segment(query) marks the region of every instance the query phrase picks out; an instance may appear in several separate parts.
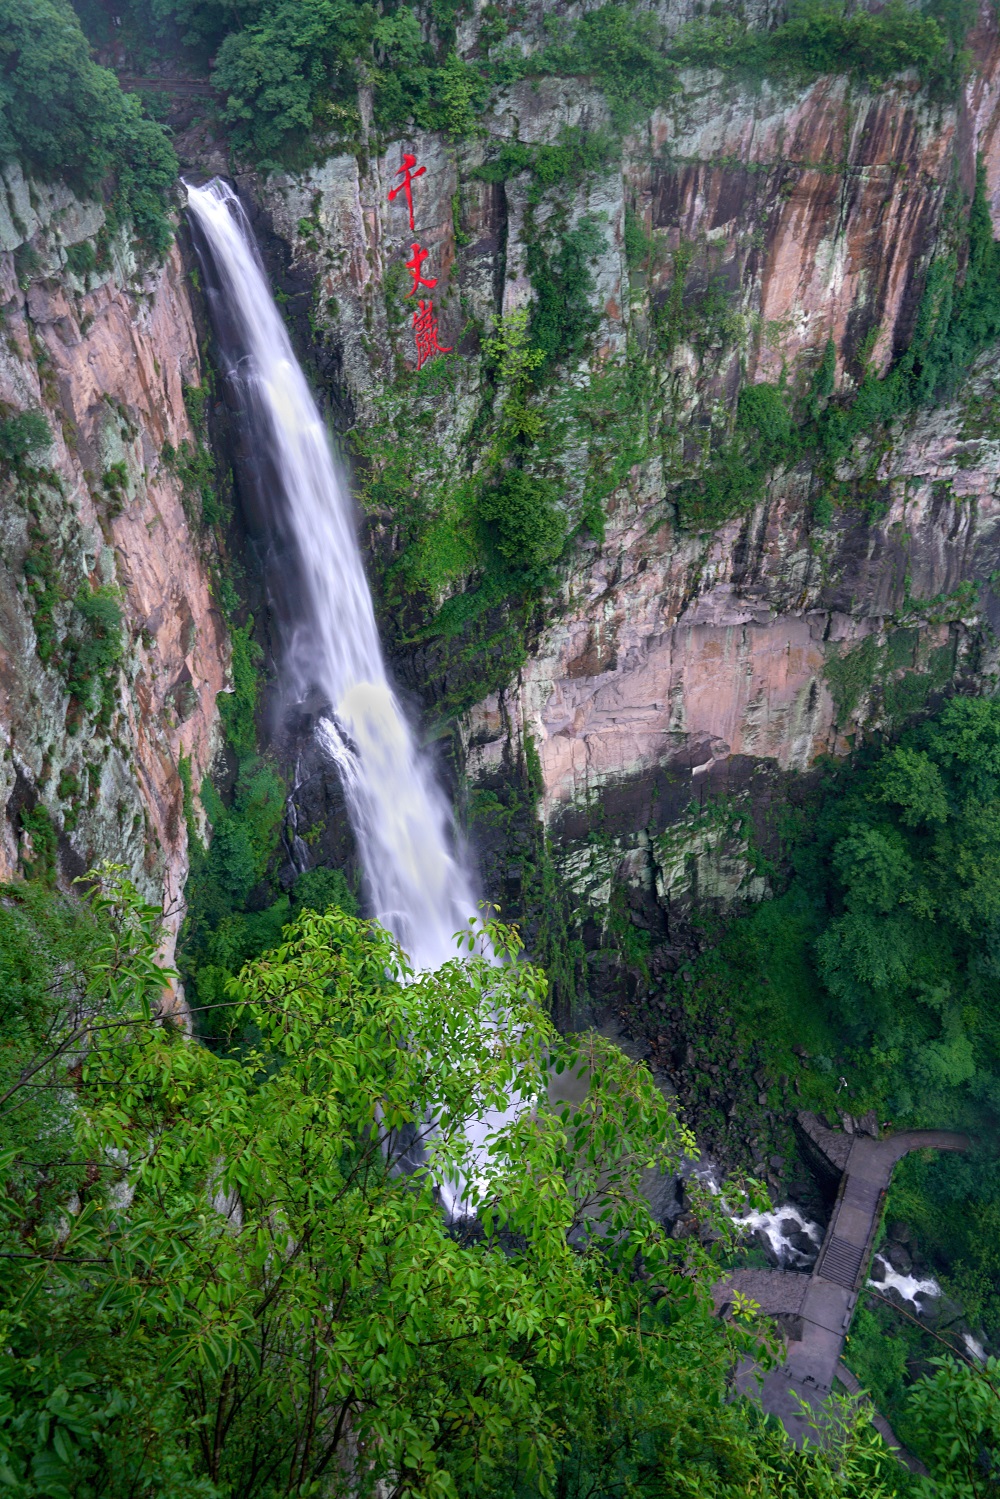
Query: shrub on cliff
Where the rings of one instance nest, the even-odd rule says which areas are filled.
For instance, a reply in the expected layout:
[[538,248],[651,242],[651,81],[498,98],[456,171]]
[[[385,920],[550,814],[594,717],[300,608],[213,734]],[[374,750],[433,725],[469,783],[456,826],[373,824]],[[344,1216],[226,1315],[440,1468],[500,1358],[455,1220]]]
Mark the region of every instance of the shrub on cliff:
[[675,498],[682,520],[706,529],[754,505],[762,496],[766,481],[777,468],[795,462],[801,450],[801,441],[784,389],[765,383],[743,386],[738,399],[733,438],[714,453],[699,475],[683,486]]
[[18,468],[32,453],[36,453],[52,444],[52,434],[47,420],[40,410],[31,409],[0,419],[0,465]]
[[664,32],[654,15],[612,2],[581,16],[569,39],[549,46],[525,64],[532,74],[585,75],[594,78],[607,95],[614,123],[623,128],[634,122],[643,112],[661,104],[678,88],[675,63],[664,53]]
[[565,517],[558,508],[556,487],[551,481],[514,469],[505,474],[496,485],[482,494],[477,507],[478,518],[485,529],[488,545],[498,553],[507,569],[514,574],[534,575],[543,572],[560,556],[565,539]]
[[544,354],[543,371],[550,371],[557,364],[582,358],[601,319],[591,304],[594,280],[590,265],[605,248],[605,239],[597,220],[586,215],[573,229],[564,228],[554,245],[548,245],[543,237],[532,238],[528,245],[527,265],[535,295],[530,321],[531,343]]
[[171,234],[165,213],[166,195],[177,176],[177,159],[161,127],[143,117],[138,97],[123,93],[113,72],[95,64],[69,0],[0,0],[0,160],[16,157],[28,169],[49,180],[65,180],[80,193],[92,195],[106,188],[114,194],[116,213],[132,220],[141,239],[155,254],[164,252]]
[[116,695],[118,668],[123,657],[122,618],[118,590],[107,586],[93,588],[83,583],[74,597],[73,625],[64,640],[60,663],[68,689],[86,710],[99,713],[105,723],[109,721]]

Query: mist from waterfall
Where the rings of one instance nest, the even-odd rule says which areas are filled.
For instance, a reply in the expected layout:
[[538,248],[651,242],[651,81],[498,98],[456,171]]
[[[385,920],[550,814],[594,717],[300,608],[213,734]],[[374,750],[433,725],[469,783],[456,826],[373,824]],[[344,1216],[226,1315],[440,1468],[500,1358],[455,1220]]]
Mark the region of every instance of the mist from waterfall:
[[433,968],[455,955],[454,935],[476,912],[471,883],[451,851],[452,831],[449,808],[387,678],[371,597],[356,536],[351,498],[337,468],[330,440],[270,290],[251,227],[234,192],[218,178],[203,187],[187,186],[189,211],[210,258],[218,289],[214,320],[226,323],[228,338],[218,340],[232,366],[225,372],[248,416],[255,449],[295,551],[302,598],[295,600],[299,617],[282,665],[283,685],[298,702],[317,694],[327,706],[317,726],[320,740],[339,769],[373,915],[394,934],[417,968]]

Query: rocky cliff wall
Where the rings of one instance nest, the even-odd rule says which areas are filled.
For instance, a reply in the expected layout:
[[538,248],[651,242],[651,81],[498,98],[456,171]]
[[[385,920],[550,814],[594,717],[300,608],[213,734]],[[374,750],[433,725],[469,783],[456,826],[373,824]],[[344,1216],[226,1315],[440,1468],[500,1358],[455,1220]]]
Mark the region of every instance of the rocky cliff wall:
[[112,233],[101,205],[78,201],[64,188],[26,181],[17,165],[8,163],[0,181],[0,446],[23,412],[44,413],[51,439],[9,456],[0,476],[2,523],[0,536],[0,878],[9,879],[53,853],[42,846],[57,841],[57,874],[66,881],[104,858],[125,864],[151,899],[163,899],[175,933],[187,868],[187,833],[182,765],[196,788],[214,756],[218,732],[216,694],[226,685],[227,634],[211,593],[208,555],[191,516],[199,502],[185,469],[199,443],[185,407],[184,388],[200,384],[199,358],[192,312],[176,246],[161,267],[143,269],[125,233]]
[[[686,496],[733,439],[740,390],[764,381],[800,399],[831,347],[833,390],[843,395],[891,367],[913,340],[932,267],[953,254],[952,282],[964,275],[959,229],[982,158],[993,225],[1000,226],[1000,49],[990,6],[969,39],[975,65],[960,99],[935,100],[908,74],[877,90],[843,77],[748,84],[711,69],[682,73],[679,90],[610,153],[600,154],[612,122],[605,96],[579,79],[527,79],[495,96],[470,139],[422,133],[367,155],[334,155],[300,175],[241,176],[241,187],[279,237],[282,268],[308,322],[317,368],[350,412],[386,635],[403,685],[421,692],[430,720],[458,722],[461,766],[471,786],[498,797],[520,775],[551,835],[552,856],[581,910],[605,911],[617,880],[667,912],[694,890],[720,900],[767,893],[743,833],[704,813],[707,792],[756,808],[780,775],[807,771],[821,753],[845,754],[860,731],[896,726],[947,690],[995,686],[1000,426],[991,352],[949,403],[878,424],[855,438],[832,472],[807,457],[775,466],[762,490],[728,519],[701,518]],[[510,413],[522,396],[534,445],[526,469],[557,489],[570,537],[547,595],[523,607],[490,595],[490,526],[476,520],[474,489],[511,464]],[[569,244],[586,260],[588,340],[528,397],[496,348],[520,308],[531,315],[548,283],[566,284]],[[441,344],[457,354],[416,374],[406,262],[415,239],[429,252]],[[415,230],[387,196],[407,151],[421,163]],[[501,890],[522,857],[510,843],[493,858],[489,882]],[[460,41],[475,56],[477,24],[467,23]],[[529,46],[543,11],[524,20]],[[686,17],[668,5],[669,30]]]

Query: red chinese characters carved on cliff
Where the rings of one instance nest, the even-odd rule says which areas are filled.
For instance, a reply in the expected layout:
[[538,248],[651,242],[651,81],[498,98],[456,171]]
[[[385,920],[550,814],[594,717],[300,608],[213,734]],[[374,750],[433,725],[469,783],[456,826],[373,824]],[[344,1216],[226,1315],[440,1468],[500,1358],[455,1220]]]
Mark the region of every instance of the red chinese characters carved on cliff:
[[413,284],[406,296],[413,296],[421,286],[432,290],[437,284],[437,278],[424,278],[422,274],[422,262],[428,258],[429,252],[421,248],[418,244],[414,243],[412,247],[412,258],[406,262],[406,268],[411,272],[413,279]]
[[409,153],[404,153],[401,166],[395,175],[404,177],[403,182],[389,192],[388,201],[393,204],[400,192],[405,192],[409,215],[409,226],[411,230],[415,228],[411,184],[413,180],[425,174],[426,170],[425,165],[413,170],[416,165],[416,157]]
[[[453,352],[452,348],[441,346],[438,341],[438,319],[435,315],[432,301],[421,298],[412,321],[414,332],[418,371],[433,355]],[[417,166],[416,156],[404,152],[401,165],[395,174],[404,180],[388,192],[388,203],[394,203],[400,193],[405,193],[411,231],[415,228],[411,183],[426,173],[426,166]],[[405,263],[412,276],[412,286],[405,296],[412,297],[422,288],[433,289],[438,284],[437,277],[424,276],[422,268],[430,253],[414,241],[411,246],[411,258]]]
[[418,371],[434,354],[452,352],[452,349],[443,347],[438,344],[438,320],[434,315],[432,302],[421,299],[413,318],[417,355],[417,365]]

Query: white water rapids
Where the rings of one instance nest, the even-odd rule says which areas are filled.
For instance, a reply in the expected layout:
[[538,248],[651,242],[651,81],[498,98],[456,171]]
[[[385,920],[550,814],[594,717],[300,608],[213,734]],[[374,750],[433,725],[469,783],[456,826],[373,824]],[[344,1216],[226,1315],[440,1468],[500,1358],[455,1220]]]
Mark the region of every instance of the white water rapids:
[[244,355],[229,375],[252,413],[254,440],[265,447],[297,549],[307,597],[300,602],[302,620],[283,665],[288,687],[302,699],[317,689],[329,707],[319,726],[320,739],[339,768],[373,915],[394,934],[417,969],[433,969],[456,954],[454,934],[477,914],[471,883],[451,852],[451,816],[427,758],[422,754],[387,677],[369,589],[356,536],[351,501],[337,468],[327,431],[294,353],[257,252],[253,232],[233,191],[218,178],[201,187],[187,186],[189,210],[207,245]]

